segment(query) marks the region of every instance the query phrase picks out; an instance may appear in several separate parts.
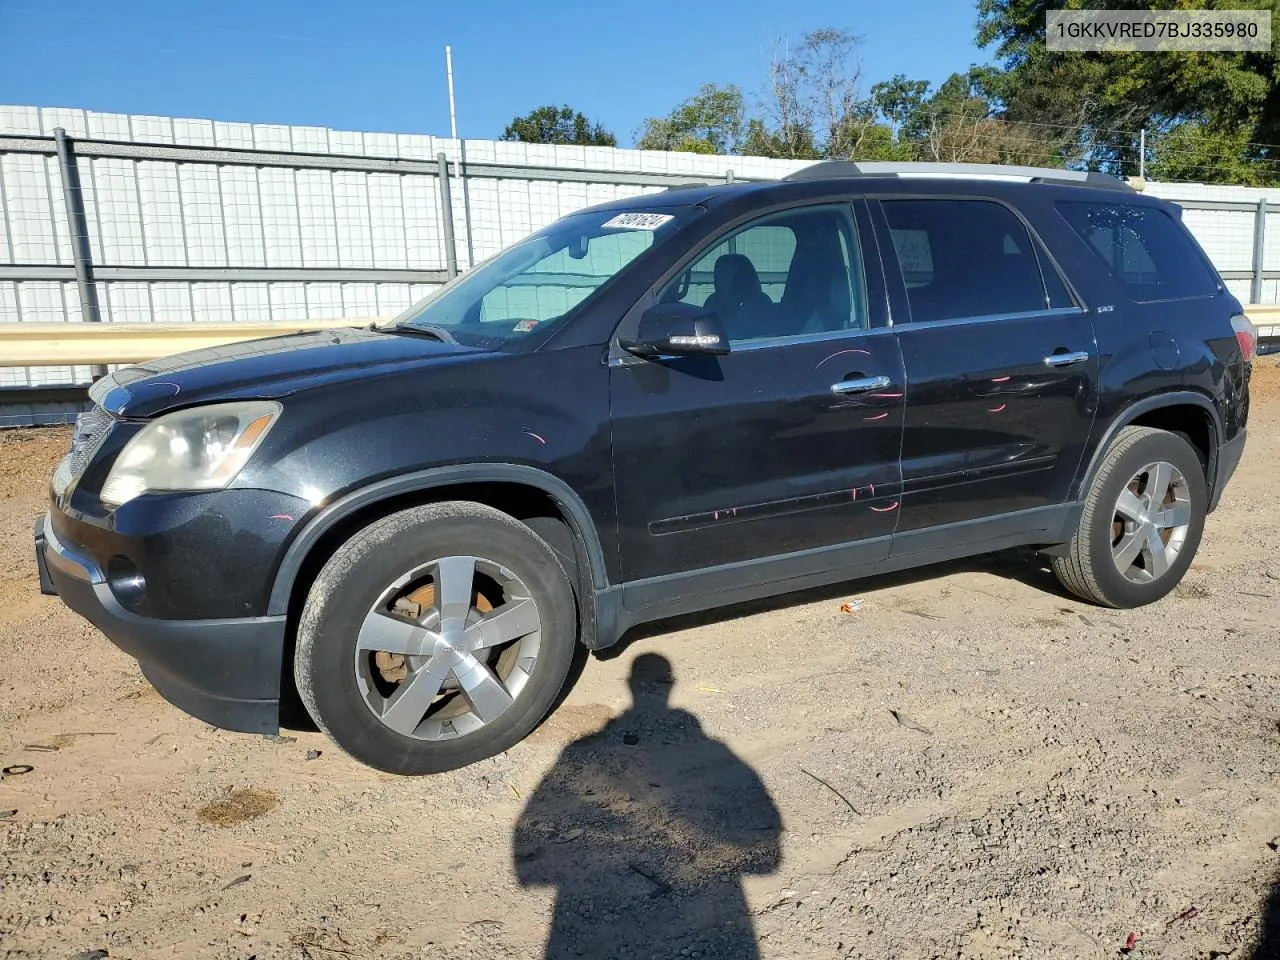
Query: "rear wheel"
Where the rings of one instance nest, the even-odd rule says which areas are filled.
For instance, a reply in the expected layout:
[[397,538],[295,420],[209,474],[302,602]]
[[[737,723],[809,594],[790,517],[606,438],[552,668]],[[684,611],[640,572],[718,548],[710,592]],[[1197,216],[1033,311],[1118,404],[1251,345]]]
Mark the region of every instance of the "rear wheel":
[[567,576],[551,548],[523,524],[493,509],[474,503],[448,502],[409,509],[372,524],[341,547],[322,570],[311,589],[300,620],[294,666],[299,694],[316,723],[344,750],[364,763],[392,773],[421,774],[453,769],[499,753],[526,736],[553,705],[573,666],[576,644],[576,611]]
[[1124,427],[1108,451],[1089,491],[1079,526],[1064,555],[1052,558],[1052,567],[1060,582],[1077,596],[1101,605],[1123,608],[1140,606],[1160,599],[1177,585],[1192,561],[1201,539],[1207,505],[1207,490],[1202,463],[1194,448],[1179,435],[1147,427]]

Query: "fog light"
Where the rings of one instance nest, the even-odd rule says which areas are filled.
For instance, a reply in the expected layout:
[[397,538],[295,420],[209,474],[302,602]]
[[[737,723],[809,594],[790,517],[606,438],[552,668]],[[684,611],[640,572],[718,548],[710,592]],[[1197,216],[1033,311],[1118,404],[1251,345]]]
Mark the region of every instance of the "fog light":
[[120,604],[129,610],[136,610],[144,604],[146,599],[146,585],[144,576],[132,561],[122,556],[115,556],[110,559],[107,566],[107,579],[110,590]]

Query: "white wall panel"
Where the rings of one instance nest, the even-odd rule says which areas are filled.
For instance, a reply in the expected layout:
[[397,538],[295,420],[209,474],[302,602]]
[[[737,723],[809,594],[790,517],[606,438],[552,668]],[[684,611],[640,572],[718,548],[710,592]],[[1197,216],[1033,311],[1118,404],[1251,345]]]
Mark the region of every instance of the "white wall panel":
[[16,323],[21,321],[22,317],[19,305],[17,288],[18,283],[10,281],[0,281],[0,323]]
[[136,173],[139,193],[140,211],[147,263],[151,265],[187,266],[187,247],[184,229],[178,167],[170,163],[144,161],[137,164]]
[[40,156],[24,154],[7,154],[0,157],[0,175],[3,179],[9,223],[12,234],[12,255],[15,262],[35,264],[52,264],[62,262],[55,232],[53,209],[44,159]]
[[376,284],[370,283],[343,283],[342,288],[344,309],[343,316],[365,318],[376,316],[377,312],[377,295]]
[[380,268],[403,269],[407,267],[407,252],[404,217],[404,201],[401,188],[402,176],[391,174],[370,174],[367,178],[367,197],[373,259],[373,266]]
[[133,137],[142,142],[159,143],[174,143],[174,122],[173,118],[142,115],[130,115],[130,122],[133,132]]
[[297,170],[296,174],[302,265],[309,267],[338,267],[337,227],[332,172],[321,170]]
[[338,265],[342,267],[368,268],[374,265],[371,225],[370,220],[371,214],[367,182],[368,174],[348,171],[337,171],[332,174],[334,211],[337,245]]
[[328,128],[309,126],[290,126],[290,138],[292,145],[292,150],[301,152],[322,153],[329,153]]
[[251,149],[255,148],[253,125],[248,123],[214,121],[214,136],[216,146],[229,149]]
[[219,173],[218,167],[201,164],[180,164],[178,170],[189,263],[192,266],[215,267],[227,266],[227,250]]
[[89,138],[122,141],[128,141],[134,139],[129,116],[124,114],[87,112],[87,134]]
[[262,219],[262,207],[258,191],[257,169],[251,167],[227,166],[219,168],[223,222],[225,231],[228,265],[258,267],[266,266],[264,233]]
[[88,124],[86,112],[82,109],[72,108],[45,107],[40,109],[40,120],[44,135],[53,136],[56,128],[63,128],[68,136],[75,137],[83,137],[88,136]]
[[[109,322],[130,323],[140,323],[151,322],[154,318],[154,310],[150,293],[149,284],[137,282],[114,282],[105,285],[106,291],[105,301],[108,305],[110,314]],[[190,320],[190,314],[184,319]],[[100,302],[105,298],[100,297]]]
[[438,186],[435,178],[421,175],[406,175],[401,179],[402,211],[405,235],[406,266],[410,269],[442,269],[446,263],[443,248]]
[[394,317],[411,306],[414,300],[409,284],[397,283],[382,283],[376,285],[377,316],[388,318]]
[[153,321],[161,323],[178,323],[191,321],[197,318],[193,311],[191,284],[178,282],[158,282],[150,284],[150,293]]
[[296,179],[294,170],[275,168],[258,168],[256,172],[261,209],[261,218],[265,248],[265,265],[269,267],[302,267],[302,247]]
[[190,308],[193,319],[199,322],[228,323],[237,319],[233,311],[231,285],[226,283],[197,282],[190,285]]
[[307,312],[305,285],[301,283],[270,283],[268,287],[270,302],[271,320],[289,321],[307,318]]
[[306,318],[315,319],[336,318],[344,315],[342,284],[338,283],[320,282],[313,282],[306,285]]
[[269,284],[247,282],[231,284],[232,307],[236,320],[250,322],[272,320]]

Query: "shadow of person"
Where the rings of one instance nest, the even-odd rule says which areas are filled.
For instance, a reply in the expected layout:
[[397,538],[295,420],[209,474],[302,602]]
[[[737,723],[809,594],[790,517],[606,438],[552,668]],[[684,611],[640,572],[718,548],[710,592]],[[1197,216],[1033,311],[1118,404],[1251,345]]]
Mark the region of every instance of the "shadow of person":
[[706,735],[694,715],[667,704],[673,678],[670,661],[656,654],[644,654],[635,659],[630,676],[633,705],[598,732],[569,744],[531,796],[514,830],[515,870],[522,886],[553,885],[557,892],[545,960],[680,957],[681,951],[746,960],[759,956],[741,877],[746,874],[770,874],[780,866],[781,818],[759,777],[724,744]]
[[1280,874],[1274,878],[1262,915],[1258,941],[1253,952],[1247,960],[1280,960]]

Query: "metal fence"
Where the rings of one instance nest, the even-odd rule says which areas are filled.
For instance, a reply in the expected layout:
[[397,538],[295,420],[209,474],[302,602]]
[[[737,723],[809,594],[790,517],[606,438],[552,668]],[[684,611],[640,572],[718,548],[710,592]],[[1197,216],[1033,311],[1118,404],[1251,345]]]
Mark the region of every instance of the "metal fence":
[[[394,315],[456,273],[561,216],[594,203],[647,193],[685,182],[776,178],[806,165],[804,161],[477,141],[175,118],[130,116],[51,108],[0,106],[0,322],[262,322]],[[1280,190],[1148,182],[1145,190],[1183,205],[1185,219],[1238,297],[1254,303],[1280,302],[1280,220]],[[96,372],[89,366],[5,367],[0,356],[0,389],[86,384]]]
[[[777,177],[804,164],[761,159],[493,142],[118,115],[39,108],[0,107],[0,322],[252,322],[394,315],[458,272],[574,209],[684,183]],[[86,383],[95,372],[87,367],[5,368],[0,357],[0,388]]]

